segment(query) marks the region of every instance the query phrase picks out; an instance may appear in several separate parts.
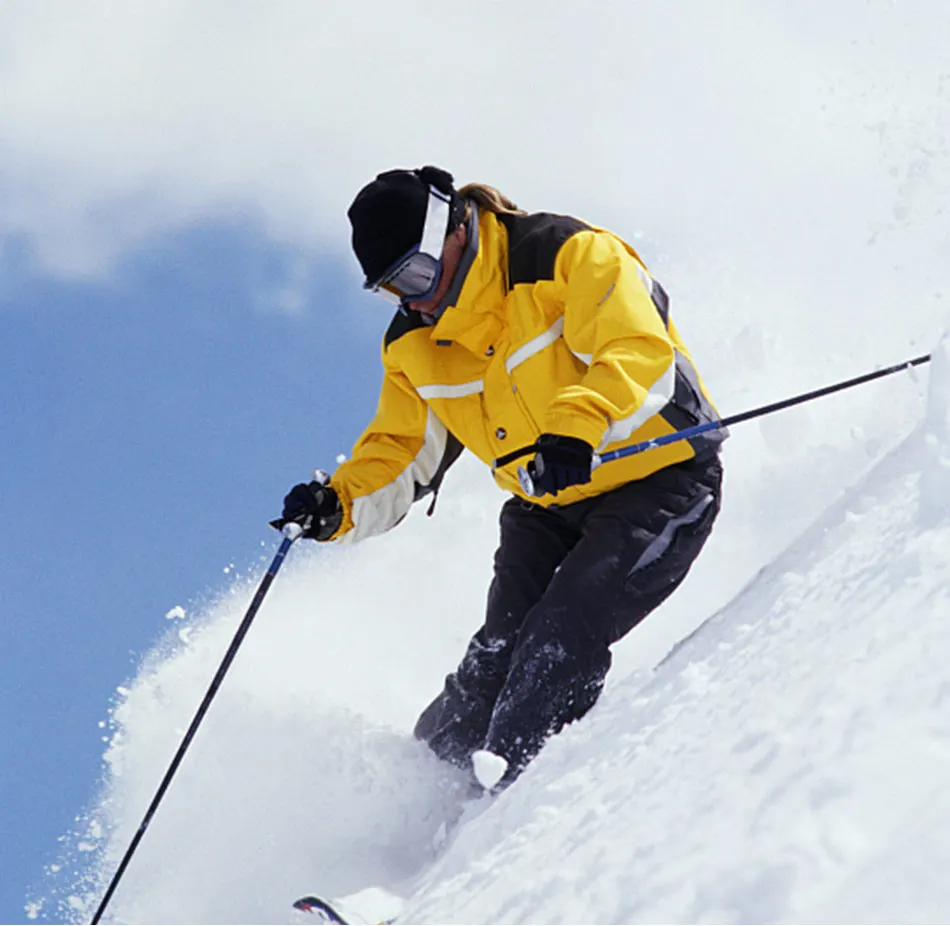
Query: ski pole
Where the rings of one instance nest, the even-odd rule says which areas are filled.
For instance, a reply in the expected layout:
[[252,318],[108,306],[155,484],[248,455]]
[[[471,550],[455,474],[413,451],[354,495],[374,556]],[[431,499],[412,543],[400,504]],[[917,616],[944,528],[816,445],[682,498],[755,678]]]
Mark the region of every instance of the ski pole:
[[202,701],[141,823],[110,882],[91,922],[94,926],[99,923],[127,867],[150,823],[225,676],[291,545],[302,533],[301,525],[289,521],[282,527],[283,539],[275,556],[262,580]]
[[[728,427],[755,418],[760,417],[886,376],[928,363],[932,357],[928,354],[815,390],[727,417],[707,422],[599,455],[593,456],[592,469],[618,459],[691,438],[710,431]],[[518,478],[523,491],[529,496],[536,496],[534,466],[518,467]],[[521,457],[537,451],[537,446],[533,443],[494,460],[494,468],[506,465]]]

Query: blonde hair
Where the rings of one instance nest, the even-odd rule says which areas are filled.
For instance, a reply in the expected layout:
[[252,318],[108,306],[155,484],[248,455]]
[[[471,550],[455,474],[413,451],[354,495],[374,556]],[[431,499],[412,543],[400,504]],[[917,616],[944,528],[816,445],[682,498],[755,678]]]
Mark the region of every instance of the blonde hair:
[[528,214],[496,188],[486,184],[478,183],[469,183],[458,189],[458,195],[464,200],[470,200],[475,202],[479,208],[496,214],[523,215]]

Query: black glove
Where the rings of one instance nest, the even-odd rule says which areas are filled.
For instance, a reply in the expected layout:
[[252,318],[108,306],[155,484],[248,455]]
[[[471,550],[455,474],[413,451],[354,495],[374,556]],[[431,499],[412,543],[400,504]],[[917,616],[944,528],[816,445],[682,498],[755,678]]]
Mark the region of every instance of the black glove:
[[320,541],[329,539],[338,529],[342,520],[342,507],[336,491],[329,485],[316,480],[307,484],[299,483],[285,496],[282,523],[297,522],[303,529],[302,536]]
[[542,434],[536,442],[537,452],[534,458],[528,465],[528,471],[534,481],[535,495],[554,494],[572,485],[585,484],[591,481],[593,455],[593,446],[578,438],[555,434]]

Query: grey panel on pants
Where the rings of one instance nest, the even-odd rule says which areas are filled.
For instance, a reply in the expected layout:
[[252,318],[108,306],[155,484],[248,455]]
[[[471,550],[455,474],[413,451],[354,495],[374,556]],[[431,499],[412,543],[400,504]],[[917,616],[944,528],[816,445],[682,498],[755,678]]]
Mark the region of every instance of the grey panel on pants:
[[657,560],[669,549],[676,531],[679,527],[697,522],[713,499],[712,493],[702,496],[697,503],[684,514],[670,519],[659,534],[651,541],[628,574],[628,577],[645,568]]

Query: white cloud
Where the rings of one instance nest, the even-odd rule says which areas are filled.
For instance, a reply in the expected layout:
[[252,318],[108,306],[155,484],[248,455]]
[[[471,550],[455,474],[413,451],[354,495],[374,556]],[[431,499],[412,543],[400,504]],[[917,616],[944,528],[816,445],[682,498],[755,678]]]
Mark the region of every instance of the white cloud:
[[[661,240],[704,247],[781,240],[787,223],[841,225],[841,214],[859,204],[866,222],[882,194],[881,144],[872,127],[910,110],[925,119],[941,65],[939,36],[950,34],[950,9],[940,0],[902,5],[880,0],[844,0],[830,9],[735,0],[680,0],[674,5],[621,2],[432,3],[355,0],[346,4],[225,0],[126,2],[7,0],[0,16],[0,234],[26,236],[44,267],[63,274],[102,273],[117,258],[163,231],[221,214],[253,216],[276,239],[306,250],[347,247],[345,208],[355,191],[380,169],[434,162],[451,168],[458,178],[493,181],[530,207],[574,211],[630,234],[641,228]],[[861,41],[848,38],[854,23],[860,22]],[[835,213],[821,215],[830,195]]]

